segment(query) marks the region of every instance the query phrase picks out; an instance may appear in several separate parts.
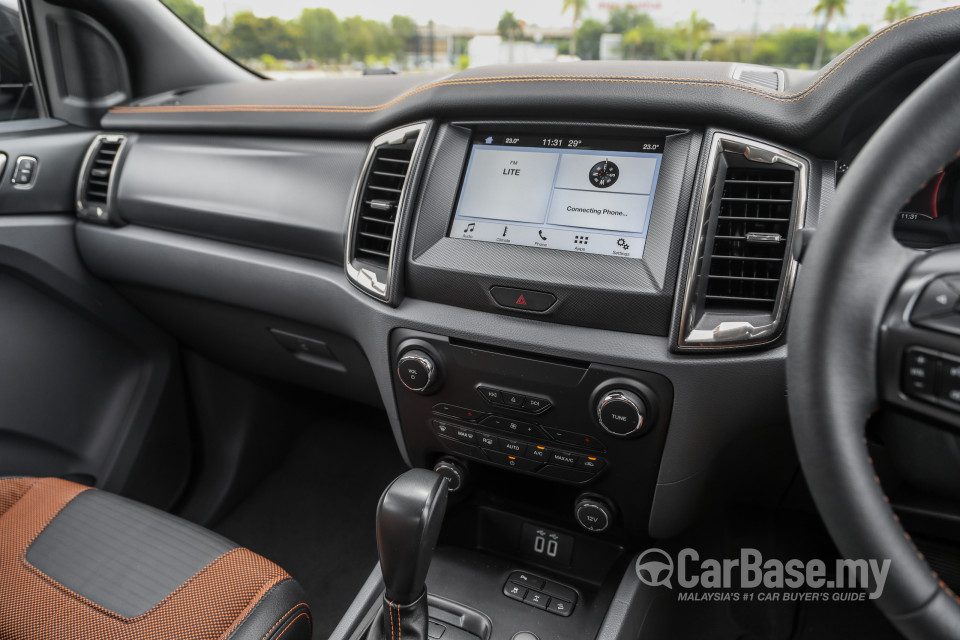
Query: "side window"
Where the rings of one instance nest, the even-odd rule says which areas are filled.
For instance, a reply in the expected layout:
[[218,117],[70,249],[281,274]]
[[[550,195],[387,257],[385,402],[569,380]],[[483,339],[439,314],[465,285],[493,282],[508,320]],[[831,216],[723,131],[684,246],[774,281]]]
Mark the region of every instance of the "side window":
[[0,0],[0,122],[12,120],[35,118],[39,116],[33,83],[31,77],[21,28],[19,12],[16,3],[9,0]]

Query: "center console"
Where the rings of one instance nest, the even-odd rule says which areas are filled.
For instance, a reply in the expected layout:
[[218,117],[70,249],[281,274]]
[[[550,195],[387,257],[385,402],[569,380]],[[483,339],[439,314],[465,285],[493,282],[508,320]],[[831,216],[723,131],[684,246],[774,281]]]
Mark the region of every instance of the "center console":
[[[418,184],[418,196],[402,195],[409,202],[404,254],[403,296],[544,322],[659,336],[669,335],[684,234],[701,133],[679,128],[534,122],[476,121],[431,125],[429,141],[419,134],[410,158],[420,171],[404,185]],[[395,328],[390,337],[394,389],[403,441],[411,463],[446,474],[455,492],[468,493],[471,485],[498,488],[548,508],[571,525],[594,534],[644,536],[674,399],[671,381],[656,372],[495,348],[440,335]]]
[[[537,638],[594,638],[605,619],[621,576],[629,571],[632,541],[645,538],[665,439],[674,403],[674,389],[667,377],[652,371],[498,348],[441,334],[398,328],[391,332],[392,383],[403,444],[413,467],[432,469],[446,479],[450,504],[428,578],[429,632],[440,638]],[[439,125],[396,140],[418,172],[396,188],[411,217],[395,236],[407,246],[389,250],[407,258],[381,277],[403,285],[403,296],[544,322],[662,336],[668,336],[683,236],[699,134],[681,129],[622,126],[572,128],[556,124],[471,122]],[[352,629],[396,626],[389,607],[373,598],[366,602],[366,619]],[[418,183],[416,199],[407,190]]]
[[647,518],[672,405],[672,387],[667,379],[655,373],[584,362],[558,360],[530,354],[507,352],[418,332],[397,329],[390,340],[397,361],[394,382],[404,439],[412,464],[437,470],[451,478],[452,490],[465,492],[468,475],[485,477],[484,486],[503,482],[541,505],[554,507],[588,531],[603,532],[621,525],[633,536],[646,535]]

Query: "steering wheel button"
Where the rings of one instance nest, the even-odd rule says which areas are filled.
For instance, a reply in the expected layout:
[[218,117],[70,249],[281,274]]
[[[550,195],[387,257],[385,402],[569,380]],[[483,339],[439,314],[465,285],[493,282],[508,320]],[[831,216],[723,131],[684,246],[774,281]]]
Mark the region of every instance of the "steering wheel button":
[[960,407],[960,361],[942,359],[940,362],[940,386],[938,396],[941,400],[955,407]]
[[956,335],[960,335],[960,313],[952,313],[950,314],[942,314],[926,318],[918,321],[913,322],[922,327],[942,332]]
[[911,321],[915,322],[942,315],[953,313],[955,308],[960,301],[960,293],[948,284],[946,279],[941,278],[930,283],[924,290],[911,313]]
[[935,385],[935,376],[937,368],[937,360],[934,354],[916,348],[912,348],[907,350],[903,360],[902,381],[903,391],[909,395],[919,397],[929,397],[934,395]]

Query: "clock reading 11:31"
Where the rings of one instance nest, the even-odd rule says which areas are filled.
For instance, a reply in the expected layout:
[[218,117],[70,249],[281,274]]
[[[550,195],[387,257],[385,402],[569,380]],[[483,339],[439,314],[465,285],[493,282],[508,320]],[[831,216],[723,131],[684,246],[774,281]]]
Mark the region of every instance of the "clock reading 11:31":
[[556,138],[546,138],[542,140],[542,146],[547,147],[557,148],[566,146],[568,148],[578,148],[582,143],[582,141],[578,139],[573,139],[567,140]]

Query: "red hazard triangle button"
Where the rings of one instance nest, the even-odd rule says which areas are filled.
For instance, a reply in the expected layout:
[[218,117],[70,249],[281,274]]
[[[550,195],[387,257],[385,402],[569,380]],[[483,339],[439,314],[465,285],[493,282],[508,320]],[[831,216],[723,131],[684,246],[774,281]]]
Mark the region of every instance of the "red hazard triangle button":
[[489,290],[498,306],[532,312],[544,312],[551,308],[558,299],[551,293],[526,289],[521,289],[506,287],[494,286]]

